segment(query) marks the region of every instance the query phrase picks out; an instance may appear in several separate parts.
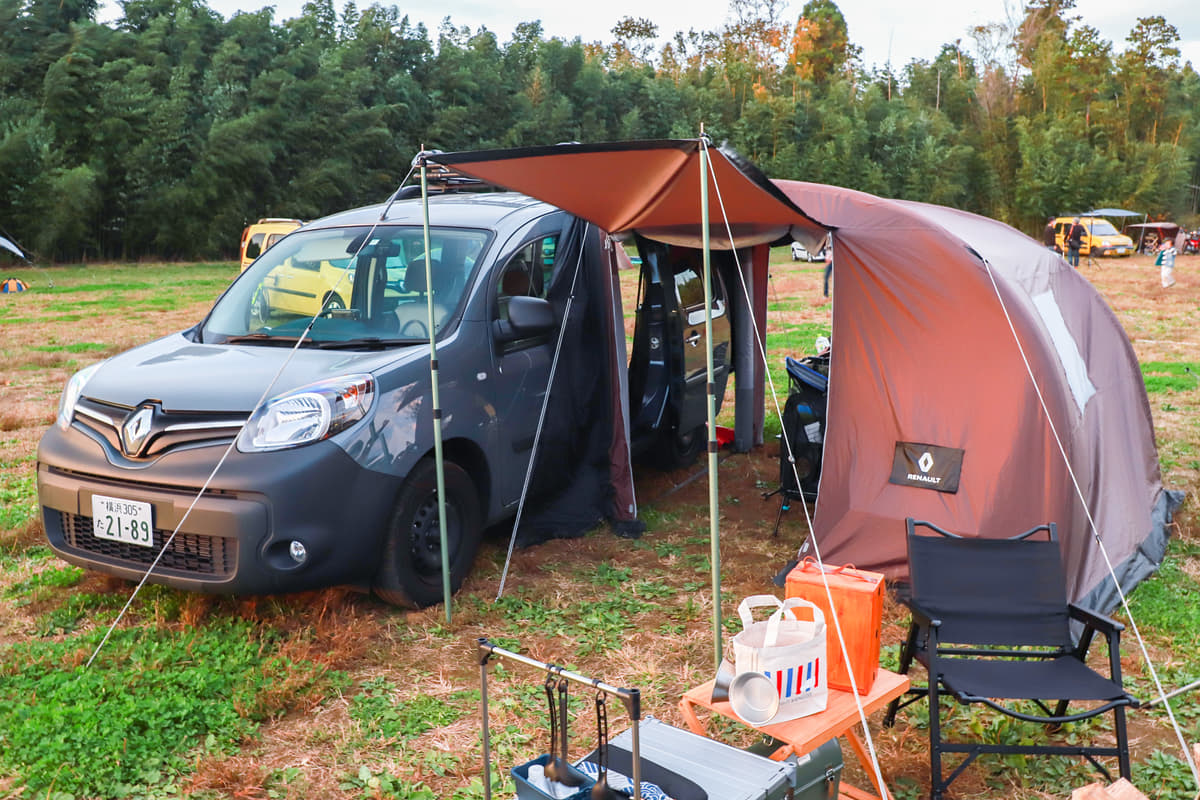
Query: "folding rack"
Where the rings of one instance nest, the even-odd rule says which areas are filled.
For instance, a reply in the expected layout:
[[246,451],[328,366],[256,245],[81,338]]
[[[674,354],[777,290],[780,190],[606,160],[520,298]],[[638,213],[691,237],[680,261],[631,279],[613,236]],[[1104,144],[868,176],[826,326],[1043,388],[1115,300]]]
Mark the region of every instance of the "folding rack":
[[478,638],[481,683],[484,799],[491,800],[491,765],[489,724],[487,666],[492,656],[514,661],[600,691],[617,698],[622,702],[632,722],[631,734],[632,772],[631,778],[634,790],[633,800],[641,800],[641,770],[639,736],[639,725],[641,717],[640,700],[640,690],[621,688],[576,673],[554,664],[535,660],[492,644],[487,638]]

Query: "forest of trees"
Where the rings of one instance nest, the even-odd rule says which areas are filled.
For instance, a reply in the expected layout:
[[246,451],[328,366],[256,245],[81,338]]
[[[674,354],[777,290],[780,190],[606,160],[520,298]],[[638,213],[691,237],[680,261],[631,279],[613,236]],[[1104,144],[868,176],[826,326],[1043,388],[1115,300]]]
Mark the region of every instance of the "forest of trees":
[[270,8],[225,19],[200,0],[123,0],[119,19],[96,23],[97,0],[0,0],[0,230],[45,261],[230,257],[246,222],[266,216],[310,218],[388,197],[422,145],[447,151],[557,143],[696,136],[701,128],[755,162],[771,177],[830,183],[891,197],[923,200],[978,212],[1035,233],[1048,215],[1114,205],[1194,224],[1200,155],[1200,76],[1180,59],[1178,31],[1163,16],[1142,17],[1118,48],[1073,12],[1074,0],[1032,0],[1017,20],[984,26],[899,70],[866,69],[834,0],[811,0],[790,20],[780,0],[733,0],[721,30],[677,32],[664,46],[653,21],[626,17],[599,41],[548,39],[537,21],[520,23],[510,41],[446,21],[434,36],[395,7],[311,0],[298,18],[277,23]]

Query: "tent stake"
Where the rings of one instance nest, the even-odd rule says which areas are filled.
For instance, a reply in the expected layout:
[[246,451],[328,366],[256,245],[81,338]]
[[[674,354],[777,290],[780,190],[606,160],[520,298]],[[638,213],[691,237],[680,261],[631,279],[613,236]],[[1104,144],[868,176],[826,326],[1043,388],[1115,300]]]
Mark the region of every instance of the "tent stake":
[[427,307],[427,332],[429,337],[431,381],[432,413],[434,425],[434,440],[442,577],[446,624],[450,624],[452,620],[451,592],[448,541],[446,522],[444,463],[438,365],[435,336],[432,271],[431,264],[432,260],[428,200],[427,166],[426,159],[421,157],[421,178],[423,235]]
[[719,527],[718,486],[718,454],[715,418],[715,394],[712,316],[711,260],[710,245],[708,179],[708,153],[702,128],[700,146],[701,213],[703,249],[703,280],[705,296],[705,328],[707,384],[707,417],[711,568],[713,607],[714,666],[718,671],[723,660],[722,645],[722,602],[720,573],[721,569]]

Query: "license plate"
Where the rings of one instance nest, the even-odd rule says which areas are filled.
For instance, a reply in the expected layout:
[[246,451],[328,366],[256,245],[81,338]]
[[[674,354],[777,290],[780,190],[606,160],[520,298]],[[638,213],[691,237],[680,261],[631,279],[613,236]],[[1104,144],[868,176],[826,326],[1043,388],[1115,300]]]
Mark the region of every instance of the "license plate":
[[1122,255],[1126,253],[1126,248],[1121,247],[1123,248],[1117,248],[1115,252],[1120,255]]
[[93,495],[92,502],[93,534],[99,537],[140,546],[151,547],[153,543],[152,505],[148,503],[125,500],[101,495]]

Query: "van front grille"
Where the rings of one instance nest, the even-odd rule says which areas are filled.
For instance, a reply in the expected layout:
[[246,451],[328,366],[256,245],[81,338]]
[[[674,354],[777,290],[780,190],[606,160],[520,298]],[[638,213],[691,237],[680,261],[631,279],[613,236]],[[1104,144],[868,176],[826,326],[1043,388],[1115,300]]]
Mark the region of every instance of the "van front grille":
[[[223,578],[232,575],[236,567],[237,539],[195,534],[178,533],[156,566],[156,570],[172,570],[189,574]],[[145,547],[94,536],[92,517],[61,512],[63,530],[67,544],[74,548],[120,562],[127,566],[149,567],[172,531],[155,528],[153,532],[153,547]]]

